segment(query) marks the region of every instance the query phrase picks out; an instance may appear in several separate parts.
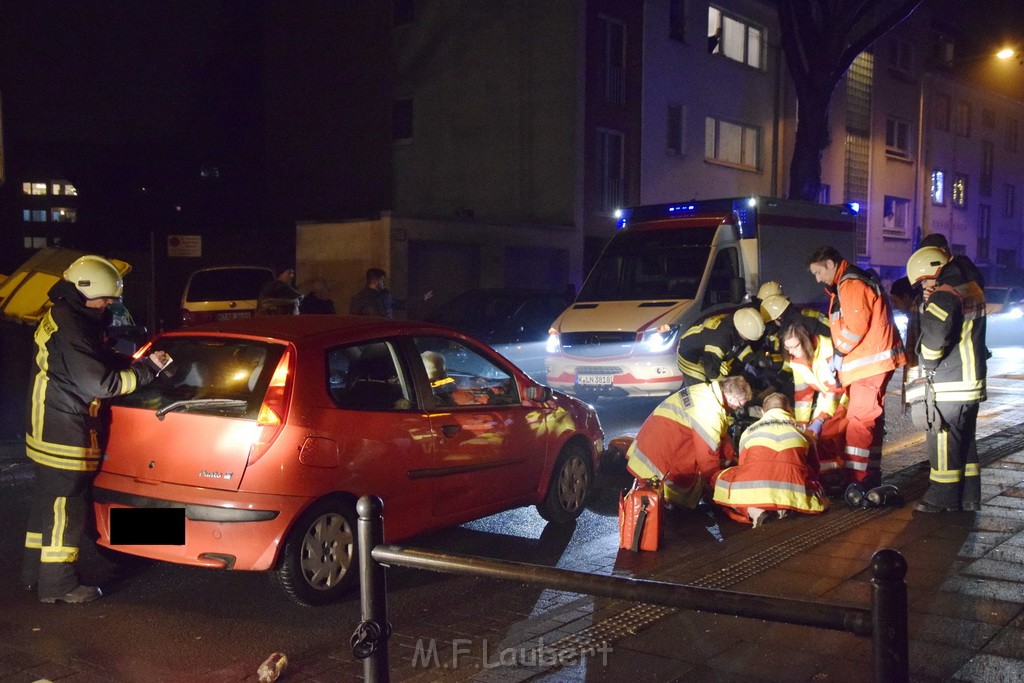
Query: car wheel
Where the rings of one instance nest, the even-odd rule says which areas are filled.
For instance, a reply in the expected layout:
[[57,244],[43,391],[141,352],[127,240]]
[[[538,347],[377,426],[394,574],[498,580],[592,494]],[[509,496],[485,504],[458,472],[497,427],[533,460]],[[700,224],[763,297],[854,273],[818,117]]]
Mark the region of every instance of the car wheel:
[[343,500],[329,499],[317,503],[304,513],[292,530],[285,545],[279,566],[272,575],[278,586],[294,600],[301,604],[309,606],[328,604],[341,598],[356,582],[358,573],[356,547],[356,519],[354,511]]
[[541,516],[548,521],[563,524],[573,522],[582,512],[590,490],[593,478],[590,462],[585,451],[578,446],[568,445],[563,450],[556,461],[545,498],[537,507]]

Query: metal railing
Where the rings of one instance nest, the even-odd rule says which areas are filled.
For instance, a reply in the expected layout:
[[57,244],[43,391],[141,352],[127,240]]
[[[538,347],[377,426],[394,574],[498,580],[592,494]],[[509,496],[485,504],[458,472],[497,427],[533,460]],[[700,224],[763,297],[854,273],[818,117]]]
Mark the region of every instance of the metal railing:
[[363,496],[357,503],[357,526],[362,620],[352,638],[353,655],[364,660],[364,677],[369,683],[389,682],[387,593],[385,566],[401,566],[447,573],[529,583],[556,590],[624,600],[850,632],[856,635],[873,637],[874,680],[885,683],[909,680],[906,561],[897,550],[887,549],[878,550],[871,559],[871,609],[866,609],[624,577],[607,576],[530,564],[460,555],[383,544],[383,502],[375,496]]

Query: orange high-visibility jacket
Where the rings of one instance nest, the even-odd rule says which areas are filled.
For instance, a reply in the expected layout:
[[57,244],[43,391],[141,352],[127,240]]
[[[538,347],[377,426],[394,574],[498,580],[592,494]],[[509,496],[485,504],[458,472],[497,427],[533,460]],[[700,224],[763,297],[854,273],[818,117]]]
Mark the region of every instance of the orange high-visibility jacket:
[[[823,494],[818,475],[818,463],[804,434],[798,430],[789,413],[780,407],[765,412],[763,417],[744,432],[740,440],[739,465],[720,471],[714,486],[714,501],[728,508],[743,510],[751,506],[769,510],[790,509],[805,513],[819,513],[827,509],[829,500]],[[745,513],[739,520],[747,521]]]
[[827,289],[830,297],[829,310],[829,321],[835,352],[844,357],[838,378],[845,387],[857,380],[894,370],[907,364],[903,344],[893,318],[890,304],[878,284],[874,282],[860,269],[843,260],[837,268],[835,283]]
[[693,507],[703,486],[721,467],[721,459],[731,460],[734,456],[734,449],[728,434],[729,419],[719,381],[684,388],[665,399],[645,421],[627,454],[627,469],[639,479],[657,478],[666,481],[665,492],[668,500]]
[[804,358],[793,358],[788,362],[794,377],[794,416],[797,422],[805,425],[815,419],[825,420],[834,415],[843,391],[836,386],[834,376],[827,365],[834,352],[832,341],[829,337],[822,335],[815,335],[816,344],[813,358],[809,360]]

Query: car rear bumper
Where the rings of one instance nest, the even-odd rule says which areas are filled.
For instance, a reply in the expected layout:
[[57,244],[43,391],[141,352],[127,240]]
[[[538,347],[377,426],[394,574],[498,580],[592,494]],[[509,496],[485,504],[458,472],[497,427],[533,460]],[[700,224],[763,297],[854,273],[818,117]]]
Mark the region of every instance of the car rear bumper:
[[[213,568],[260,571],[273,567],[279,550],[293,521],[312,500],[308,498],[267,494],[224,492],[164,483],[144,483],[132,478],[101,472],[96,479],[93,493],[99,544],[126,553],[168,562]],[[111,545],[110,511],[114,508],[185,508],[185,545]]]

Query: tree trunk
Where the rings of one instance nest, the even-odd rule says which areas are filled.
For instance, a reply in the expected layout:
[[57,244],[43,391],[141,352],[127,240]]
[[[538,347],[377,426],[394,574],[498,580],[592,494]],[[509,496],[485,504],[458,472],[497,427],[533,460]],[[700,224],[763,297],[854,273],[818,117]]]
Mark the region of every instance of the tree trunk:
[[821,161],[823,152],[830,145],[829,116],[829,105],[832,93],[805,92],[799,94],[799,108],[795,144],[790,172],[789,198],[814,202],[818,200],[821,181]]

